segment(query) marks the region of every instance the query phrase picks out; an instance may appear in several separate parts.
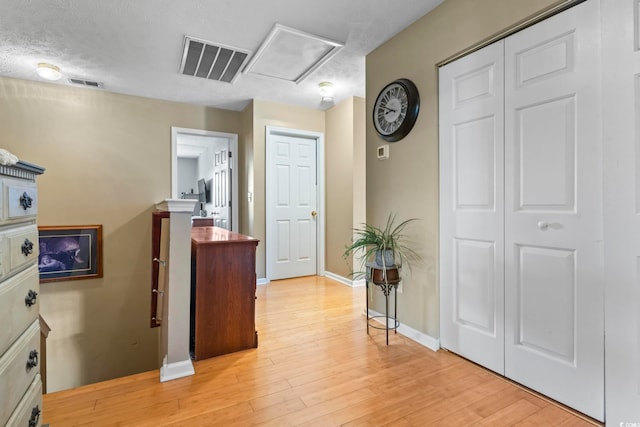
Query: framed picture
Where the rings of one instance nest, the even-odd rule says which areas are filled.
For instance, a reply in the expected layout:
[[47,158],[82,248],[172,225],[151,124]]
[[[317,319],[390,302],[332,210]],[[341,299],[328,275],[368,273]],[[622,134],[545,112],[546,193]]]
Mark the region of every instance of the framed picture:
[[67,280],[98,278],[103,276],[102,263],[102,225],[84,225],[82,226],[39,226],[39,252],[38,265],[40,282],[60,281]]

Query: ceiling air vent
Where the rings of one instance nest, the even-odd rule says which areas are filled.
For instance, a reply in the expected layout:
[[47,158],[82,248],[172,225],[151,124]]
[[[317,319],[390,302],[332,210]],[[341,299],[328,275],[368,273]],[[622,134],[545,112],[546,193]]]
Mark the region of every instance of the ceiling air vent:
[[70,83],[82,86],[99,88],[103,88],[104,87],[103,83],[79,79],[70,78],[69,81]]
[[185,42],[180,71],[182,74],[230,83],[233,83],[251,52],[185,36]]

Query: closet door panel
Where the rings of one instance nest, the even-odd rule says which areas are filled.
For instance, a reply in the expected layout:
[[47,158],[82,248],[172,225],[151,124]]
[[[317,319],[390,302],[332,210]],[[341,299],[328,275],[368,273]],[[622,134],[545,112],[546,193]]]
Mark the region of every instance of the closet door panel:
[[[543,357],[574,365],[576,334],[575,314],[576,296],[576,279],[575,275],[576,259],[576,251],[528,246],[517,246],[518,255],[516,268],[518,272],[517,292],[519,296],[516,342],[522,347]],[[545,321],[540,321],[541,314]],[[548,325],[554,325],[551,330]]]
[[503,210],[503,43],[499,42],[440,69],[440,208],[441,230],[440,240],[441,252],[441,345],[499,373],[504,373],[504,327]]
[[521,211],[552,211],[573,212],[575,208],[576,161],[576,124],[575,97],[571,95],[560,99],[553,99],[531,105],[523,106],[515,112],[515,134],[517,139],[513,141],[513,156],[516,160],[513,167],[515,209]]
[[491,336],[495,335],[495,308],[495,299],[496,295],[495,282],[496,271],[495,256],[495,243],[471,240],[455,239],[455,252],[453,257],[454,267],[454,300],[455,323]]
[[604,418],[604,364],[602,182],[602,161],[600,101],[599,4],[598,0],[590,0],[505,39],[505,221],[505,370],[506,376],[600,420]]

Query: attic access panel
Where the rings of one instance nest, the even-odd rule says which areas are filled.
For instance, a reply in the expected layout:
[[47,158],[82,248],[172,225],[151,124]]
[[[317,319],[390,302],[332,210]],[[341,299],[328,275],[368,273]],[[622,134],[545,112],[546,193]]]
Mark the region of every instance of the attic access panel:
[[245,74],[251,74],[299,83],[334,56],[344,45],[338,42],[278,24],[276,24],[258,50],[243,70]]

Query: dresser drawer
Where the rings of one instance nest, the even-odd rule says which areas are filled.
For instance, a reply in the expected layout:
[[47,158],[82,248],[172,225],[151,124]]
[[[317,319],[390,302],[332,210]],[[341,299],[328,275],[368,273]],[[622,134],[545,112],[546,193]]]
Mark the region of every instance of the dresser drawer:
[[23,226],[8,230],[2,232],[3,248],[3,266],[5,275],[18,269],[31,261],[36,261],[38,257],[38,231],[37,227],[34,223],[33,225]]
[[0,355],[2,355],[10,346],[31,323],[38,318],[39,308],[39,298],[36,293],[39,293],[39,278],[37,266],[33,265],[32,267],[5,281],[0,284]]
[[32,384],[36,376],[39,372],[39,350],[40,339],[39,322],[37,319],[18,340],[11,346],[7,352],[0,357],[0,426],[6,425],[5,424],[24,395],[29,386]]
[[31,182],[22,180],[3,179],[3,194],[5,198],[4,219],[17,219],[31,217],[35,217],[37,213],[38,201],[37,189],[35,182]]
[[40,375],[37,375],[27,392],[7,422],[6,427],[17,427],[40,426],[42,417],[42,385]]

